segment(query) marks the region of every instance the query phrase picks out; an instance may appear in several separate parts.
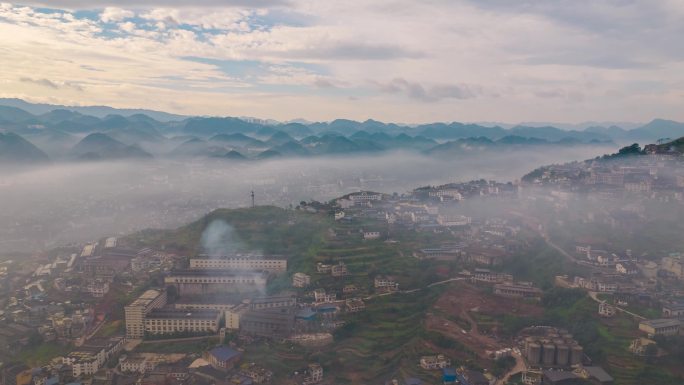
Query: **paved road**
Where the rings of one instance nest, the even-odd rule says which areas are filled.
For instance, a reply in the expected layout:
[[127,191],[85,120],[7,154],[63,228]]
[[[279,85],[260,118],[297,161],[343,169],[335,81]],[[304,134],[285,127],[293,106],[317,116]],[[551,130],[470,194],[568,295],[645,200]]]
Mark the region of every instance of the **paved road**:
[[[638,320],[643,320],[647,319],[647,318],[637,314],[629,311],[623,308],[618,307],[614,305],[613,306],[616,310],[627,314],[637,319]],[[604,302],[602,300],[598,299],[597,295],[600,293],[596,292],[591,291],[590,290],[589,295],[592,299],[598,303]]]
[[408,294],[413,293],[430,288],[436,286],[445,284],[457,281],[465,280],[468,278],[460,277],[450,278],[445,280],[432,283],[422,288],[418,288],[409,290],[402,290],[394,292],[389,292],[377,294],[372,294],[362,299],[364,300],[369,300],[374,298],[386,296],[394,294]]

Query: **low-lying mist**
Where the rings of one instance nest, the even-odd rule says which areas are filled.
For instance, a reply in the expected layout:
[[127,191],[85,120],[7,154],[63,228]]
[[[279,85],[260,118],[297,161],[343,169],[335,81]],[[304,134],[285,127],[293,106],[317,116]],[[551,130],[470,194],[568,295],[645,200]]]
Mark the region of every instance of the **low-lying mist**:
[[326,158],[283,159],[253,162],[235,162],[207,159],[183,161],[162,160],[129,162],[64,163],[29,169],[4,169],[0,171],[0,251],[33,251],[70,243],[90,241],[104,236],[121,235],[145,228],[161,228],[176,227],[200,217],[213,209],[244,207],[251,205],[250,191],[254,189],[257,205],[275,205],[287,207],[303,200],[328,200],[352,191],[371,190],[389,193],[403,193],[420,186],[481,179],[513,181],[540,165],[592,158],[616,150],[593,145],[562,148],[529,148],[525,150],[501,152],[470,152],[447,159],[435,158],[407,152],[385,153],[381,155]]

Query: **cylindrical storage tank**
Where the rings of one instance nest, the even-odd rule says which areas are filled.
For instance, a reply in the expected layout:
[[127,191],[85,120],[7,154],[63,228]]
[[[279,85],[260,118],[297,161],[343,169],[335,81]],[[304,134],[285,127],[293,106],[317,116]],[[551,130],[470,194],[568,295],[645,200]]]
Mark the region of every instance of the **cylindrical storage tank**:
[[542,362],[544,366],[552,366],[554,365],[555,357],[555,347],[556,346],[551,343],[545,343],[543,346],[542,358]]
[[564,338],[566,340],[571,340],[573,339],[573,335],[569,333],[564,333],[563,335],[562,333],[562,338]]
[[570,365],[577,365],[581,363],[583,358],[583,349],[582,347],[578,345],[574,345],[571,349],[570,360]]
[[561,366],[567,366],[569,362],[570,356],[570,350],[568,346],[564,344],[557,344],[556,347],[556,365]]
[[541,360],[541,346],[537,343],[533,342],[529,342],[527,348],[527,359],[529,364],[532,365],[536,365],[540,364]]

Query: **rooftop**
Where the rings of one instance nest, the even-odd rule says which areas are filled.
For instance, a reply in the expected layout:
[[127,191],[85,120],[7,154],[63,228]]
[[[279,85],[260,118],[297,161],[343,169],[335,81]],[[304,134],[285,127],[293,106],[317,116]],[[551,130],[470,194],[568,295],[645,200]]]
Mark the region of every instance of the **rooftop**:
[[193,310],[191,311],[178,309],[154,309],[148,314],[146,318],[151,319],[198,319],[215,320],[220,314],[220,312],[216,310]]
[[146,291],[129,305],[130,306],[147,306],[162,294],[160,290],[158,290],[151,289]]
[[577,379],[577,377],[573,372],[565,371],[556,371],[546,370],[548,371],[544,371],[544,376],[550,380],[550,381],[557,382],[565,380],[576,379]]
[[663,308],[668,309],[672,311],[679,311],[684,310],[684,302],[677,302],[675,303],[665,304],[664,303]]
[[594,378],[603,383],[607,382],[611,382],[614,380],[602,367],[598,366],[586,366],[588,367],[584,367],[584,368],[589,375]]
[[232,255],[222,255],[218,256],[212,255],[199,255],[193,259],[199,259],[203,260],[207,259],[216,260],[235,260],[239,259],[246,260],[286,260],[287,258],[281,255],[272,255],[250,254],[236,254]]
[[226,294],[216,295],[215,296],[209,295],[184,295],[173,303],[176,304],[188,305],[197,304],[215,304],[224,305],[237,304],[241,302],[243,296],[235,295],[231,295],[227,293]]
[[296,299],[297,298],[293,295],[279,295],[275,296],[261,297],[253,298],[251,301],[252,304],[267,303],[277,302],[288,301],[292,301]]
[[229,347],[225,346],[219,346],[209,351],[209,354],[213,356],[218,360],[222,361],[226,361],[232,359],[241,355],[241,353]]
[[197,277],[215,276],[224,277],[247,277],[245,276],[263,278],[265,275],[257,273],[251,272],[236,272],[235,270],[223,269],[219,269],[205,270],[199,269],[195,270],[191,269],[185,269],[183,270],[175,270],[170,273],[168,277],[180,276]]
[[660,328],[673,327],[680,326],[682,322],[676,319],[652,319],[654,320],[649,320],[641,321],[641,324],[644,324],[652,327],[656,329]]

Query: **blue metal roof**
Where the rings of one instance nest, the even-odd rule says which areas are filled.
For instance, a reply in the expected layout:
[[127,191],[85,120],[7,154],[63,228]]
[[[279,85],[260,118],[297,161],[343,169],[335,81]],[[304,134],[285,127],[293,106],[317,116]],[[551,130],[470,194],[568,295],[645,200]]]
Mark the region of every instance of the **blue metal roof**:
[[220,361],[226,361],[236,357],[241,353],[229,347],[225,346],[221,346],[213,349],[209,351],[209,355],[210,354]]
[[328,304],[326,305],[322,305],[317,308],[317,311],[320,312],[334,312],[339,310],[339,309],[336,305],[332,304]]

